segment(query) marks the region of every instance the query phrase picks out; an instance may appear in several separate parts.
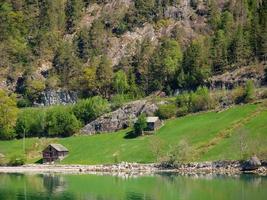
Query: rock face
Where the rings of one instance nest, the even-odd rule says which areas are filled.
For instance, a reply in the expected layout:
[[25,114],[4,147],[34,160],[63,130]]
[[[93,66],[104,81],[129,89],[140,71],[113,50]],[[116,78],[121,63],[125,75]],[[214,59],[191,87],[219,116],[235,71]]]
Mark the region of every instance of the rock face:
[[208,81],[208,86],[212,89],[232,89],[236,87],[236,86],[240,86],[245,85],[245,83],[249,80],[251,80],[258,86],[265,84],[265,74],[264,69],[267,67],[262,64],[258,64],[260,65],[240,68],[235,70],[231,72],[227,72],[223,74],[215,76],[214,76],[209,80]]
[[248,160],[242,165],[242,170],[245,171],[249,171],[258,169],[261,165],[261,161],[255,156],[252,157]]
[[89,135],[92,135],[97,133],[110,132],[119,131],[117,130],[123,129],[129,126],[136,121],[138,116],[142,113],[144,113],[149,116],[152,116],[154,113],[158,108],[156,105],[145,100],[139,100],[141,101],[136,101],[128,104],[124,106],[113,112],[104,115],[95,120],[85,126],[81,131],[81,133]]
[[71,104],[76,103],[76,102],[78,98],[76,93],[75,92],[60,90],[54,91],[56,90],[47,90],[43,92],[40,95],[39,99],[35,102],[33,103],[37,106],[46,106],[63,104],[63,105],[67,104]]
[[[159,28],[156,28],[152,23],[144,23],[143,25],[125,33],[119,36],[109,36],[106,38],[107,52],[107,56],[111,59],[113,67],[114,66],[118,65],[123,58],[135,55],[138,50],[137,45],[145,40],[143,39],[149,39],[153,45],[157,45],[160,37],[170,37],[174,28],[178,27],[182,45],[187,45],[192,39],[197,38],[200,34],[204,34],[208,32],[207,20],[207,16],[203,13],[207,12],[208,8],[202,0],[197,3],[198,4],[197,8],[193,8],[190,3],[190,0],[180,0],[172,6],[167,6],[163,13],[164,17],[169,20],[169,24]],[[116,13],[122,16],[128,12],[134,5],[135,1],[131,0],[107,0],[102,4],[89,4],[79,24],[79,28],[90,28],[94,22],[102,17],[107,15],[107,13]],[[64,37],[71,41],[75,37],[75,34]],[[105,18],[105,23],[110,24],[109,20]]]

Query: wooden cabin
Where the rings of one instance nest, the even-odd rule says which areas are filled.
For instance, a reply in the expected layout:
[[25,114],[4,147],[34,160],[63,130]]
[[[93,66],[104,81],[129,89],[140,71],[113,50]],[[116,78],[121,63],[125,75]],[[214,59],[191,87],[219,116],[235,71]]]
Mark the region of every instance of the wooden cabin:
[[43,153],[43,163],[51,163],[56,161],[60,161],[64,159],[68,154],[69,152],[67,148],[60,144],[50,144],[49,146],[44,149],[42,153]]
[[160,128],[162,124],[162,121],[158,118],[160,117],[147,117],[146,123],[147,121],[147,127],[145,131],[154,131]]

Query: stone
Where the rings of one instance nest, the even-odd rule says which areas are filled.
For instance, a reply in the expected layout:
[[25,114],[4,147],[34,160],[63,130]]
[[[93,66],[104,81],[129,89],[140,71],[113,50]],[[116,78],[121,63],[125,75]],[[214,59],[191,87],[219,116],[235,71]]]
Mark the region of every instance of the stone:
[[60,105],[73,104],[77,102],[78,97],[76,92],[71,91],[59,90],[47,90],[43,92],[42,92],[36,102],[34,102],[34,105],[39,106],[43,106]]
[[257,66],[252,66],[239,68],[233,71],[218,75],[213,76],[207,80],[207,86],[211,89],[226,89],[230,90],[238,86],[243,86],[246,84],[247,80],[252,80],[256,86],[260,86],[264,84],[265,78],[265,74],[264,69],[267,67],[265,67],[260,64]]
[[248,160],[243,163],[241,167],[242,167],[242,171],[246,171],[257,170],[261,165],[261,161],[256,157],[258,156],[254,156],[252,157]]
[[92,135],[98,133],[110,132],[114,132],[128,127],[136,121],[139,115],[143,113],[147,115],[148,116],[153,116],[153,115],[158,108],[155,104],[151,103],[146,100],[138,100],[140,101],[135,101],[125,105],[118,109],[110,113],[105,114],[93,121],[86,125],[81,131],[82,134]]

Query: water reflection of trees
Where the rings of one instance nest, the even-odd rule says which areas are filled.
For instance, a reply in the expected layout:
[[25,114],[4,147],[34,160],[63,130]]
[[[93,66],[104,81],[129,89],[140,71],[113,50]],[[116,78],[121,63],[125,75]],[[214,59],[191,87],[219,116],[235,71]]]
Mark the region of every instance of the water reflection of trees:
[[51,194],[56,193],[62,192],[66,190],[67,186],[67,182],[65,181],[63,176],[56,175],[52,174],[46,174],[41,176],[43,176],[43,185],[47,192]]

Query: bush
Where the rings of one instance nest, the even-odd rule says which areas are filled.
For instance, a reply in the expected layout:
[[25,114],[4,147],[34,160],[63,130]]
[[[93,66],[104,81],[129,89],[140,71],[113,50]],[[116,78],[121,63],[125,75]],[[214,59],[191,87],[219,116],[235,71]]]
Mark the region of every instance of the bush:
[[176,115],[178,117],[186,116],[184,115],[188,114],[188,107],[184,106],[183,107],[179,107],[177,110]]
[[179,95],[176,97],[176,105],[179,107],[189,107],[190,99],[190,95],[188,93],[184,93]]
[[175,105],[173,104],[163,104],[165,105],[160,105],[158,110],[156,114],[157,114],[157,116],[161,119],[168,119],[174,117],[175,117],[177,109]]
[[134,125],[134,132],[135,136],[139,136],[143,134],[143,132],[146,128],[147,127],[146,118],[144,114],[141,114],[138,118],[138,119]]
[[261,94],[260,98],[261,96],[261,99],[266,99],[267,97],[267,90],[264,90]]
[[110,106],[107,100],[97,96],[98,97],[94,97],[87,99],[78,101],[73,107],[73,112],[77,119],[81,121],[84,124],[86,124],[91,121],[95,119],[101,115],[105,113],[110,111]]
[[240,87],[235,88],[232,92],[232,96],[231,94],[233,101],[237,104],[239,104],[243,102],[244,100],[244,88],[239,86]]
[[244,93],[244,102],[247,103],[248,103],[254,100],[255,96],[255,89],[254,82],[252,80],[248,80],[250,81],[247,81],[245,86]]
[[191,93],[190,98],[190,110],[193,112],[197,112],[207,110],[212,108],[213,106],[213,100],[209,93],[208,89],[205,87],[199,87],[195,93]]
[[45,134],[45,110],[43,109],[32,108],[22,109],[18,116],[16,123],[16,131],[18,136],[23,137],[25,133],[26,138],[27,137],[37,137],[44,136]]
[[28,98],[21,98],[23,99],[19,99],[17,102],[17,107],[19,108],[23,108],[32,106],[32,104]]
[[127,102],[131,99],[128,95],[118,94],[116,95],[114,95],[111,99],[111,106],[112,110],[116,109],[122,106],[123,106],[123,104]]
[[248,82],[247,80],[245,87],[242,87],[240,86],[234,89],[234,91],[232,93],[232,97],[235,103],[237,104],[244,103],[248,103],[254,100],[255,96],[255,87],[253,81],[249,80]]
[[80,127],[80,123],[75,116],[70,110],[70,109],[59,106],[57,107],[51,108],[47,111],[46,118],[46,131],[49,137],[50,136],[62,136],[64,137],[73,135]]
[[17,104],[15,95],[8,95],[5,91],[0,89],[0,139],[11,139],[15,137],[15,131],[14,129],[17,117],[18,109],[16,105]]
[[191,157],[192,160],[192,156],[191,154],[192,150],[190,146],[186,140],[181,140],[178,144],[171,148],[169,152],[168,151],[167,159],[167,163],[172,164],[170,165],[188,162]]
[[26,160],[24,156],[13,156],[10,160],[8,164],[10,166],[19,166],[24,165]]

